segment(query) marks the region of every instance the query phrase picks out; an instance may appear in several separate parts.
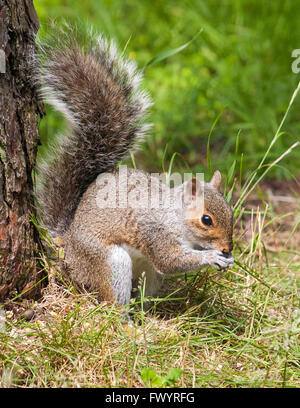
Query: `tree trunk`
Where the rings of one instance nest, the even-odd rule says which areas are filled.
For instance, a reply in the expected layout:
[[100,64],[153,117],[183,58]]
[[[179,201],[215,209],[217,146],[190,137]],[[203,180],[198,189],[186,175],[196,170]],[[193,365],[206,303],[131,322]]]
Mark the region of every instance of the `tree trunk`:
[[[41,279],[39,275],[37,251],[38,247],[38,234],[30,220],[32,213],[34,216],[32,170],[35,164],[39,136],[38,131],[38,114],[43,112],[43,106],[38,100],[35,90],[32,85],[32,63],[35,50],[35,36],[39,26],[38,18],[31,0],[0,0],[0,299],[3,300],[12,290],[18,293],[27,289]],[[29,297],[34,297],[38,295],[40,285],[36,285],[29,293]]]

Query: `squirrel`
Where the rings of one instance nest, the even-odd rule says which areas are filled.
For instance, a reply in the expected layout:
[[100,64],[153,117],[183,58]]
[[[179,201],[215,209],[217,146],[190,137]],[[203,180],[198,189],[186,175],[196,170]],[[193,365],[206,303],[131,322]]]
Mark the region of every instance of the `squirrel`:
[[[151,102],[149,95],[141,88],[142,73],[138,70],[136,64],[118,53],[114,42],[102,36],[90,35],[86,43],[81,44],[75,33],[61,32],[56,45],[43,45],[37,75],[43,99],[64,115],[68,124],[68,131],[51,146],[51,154],[38,165],[39,182],[36,188],[36,197],[39,205],[41,221],[53,237],[62,237],[65,256],[64,263],[73,282],[85,291],[96,293],[99,300],[123,306],[130,302],[133,284],[144,271],[146,275],[146,296],[156,294],[160,287],[164,276],[193,271],[212,264],[217,270],[233,266],[232,246],[233,220],[232,209],[220,192],[221,176],[219,171],[215,172],[210,182],[202,183],[199,192],[197,180],[193,178],[172,189],[160,181],[158,196],[162,191],[168,195],[173,191],[181,200],[185,194],[184,205],[175,208],[159,204],[158,208],[123,206],[100,208],[98,199],[103,191],[117,185],[117,192],[129,185],[120,184],[119,162],[130,154],[150,127],[145,122]],[[146,180],[144,191],[149,191],[153,176],[137,169],[128,169],[127,180],[140,178]],[[197,206],[197,197],[201,195],[205,198],[202,206]],[[109,175],[109,184],[100,177],[105,174]]]

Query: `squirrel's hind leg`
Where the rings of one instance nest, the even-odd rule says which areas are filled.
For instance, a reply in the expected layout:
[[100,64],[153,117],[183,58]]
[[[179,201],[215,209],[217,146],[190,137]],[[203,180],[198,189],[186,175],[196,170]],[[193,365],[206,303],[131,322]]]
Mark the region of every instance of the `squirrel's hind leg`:
[[80,288],[90,292],[95,293],[100,301],[107,301],[110,303],[115,303],[120,306],[126,305],[130,302],[132,285],[132,264],[130,255],[121,246],[115,245],[108,247],[97,240],[92,240],[77,236],[75,238],[73,233],[73,236],[68,238],[67,244],[65,248],[65,261],[68,273],[75,284]]

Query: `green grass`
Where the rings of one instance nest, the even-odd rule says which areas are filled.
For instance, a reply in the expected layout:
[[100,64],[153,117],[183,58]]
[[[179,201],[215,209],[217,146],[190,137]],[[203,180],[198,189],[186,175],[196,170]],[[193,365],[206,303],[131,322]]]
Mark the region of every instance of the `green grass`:
[[[1,386],[32,387],[141,387],[145,386],[214,387],[296,387],[300,386],[299,343],[300,325],[299,302],[299,253],[289,254],[274,254],[270,251],[263,255],[264,233],[261,233],[253,251],[253,241],[242,251],[236,250],[237,263],[229,272],[201,274],[172,282],[173,293],[156,300],[152,310],[144,312],[138,302],[131,305],[132,325],[125,324],[122,318],[122,310],[103,304],[97,304],[92,296],[74,294],[72,288],[52,282],[45,291],[42,302],[22,305],[35,311],[35,318],[30,322],[22,321],[22,316],[16,317],[7,312],[7,324],[5,332],[0,333],[1,348],[0,353]],[[171,372],[172,382],[166,381]]]

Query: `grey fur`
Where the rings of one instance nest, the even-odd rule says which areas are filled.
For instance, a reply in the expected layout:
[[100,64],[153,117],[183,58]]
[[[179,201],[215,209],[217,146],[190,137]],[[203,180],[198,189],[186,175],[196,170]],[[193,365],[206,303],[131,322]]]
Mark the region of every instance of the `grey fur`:
[[[179,209],[166,206],[160,199],[158,208],[113,207],[105,208],[99,207],[99,195],[103,192],[102,177],[108,171],[114,182],[107,184],[110,190],[115,185],[129,193],[134,186],[127,184],[114,169],[119,161],[129,153],[148,128],[144,123],[145,114],[151,103],[149,97],[140,88],[141,75],[137,70],[135,64],[118,57],[115,45],[100,37],[92,37],[80,46],[75,33],[58,32],[54,47],[43,46],[40,70],[37,76],[42,83],[42,93],[47,101],[64,114],[68,122],[69,130],[53,147],[51,158],[39,166],[40,182],[37,192],[44,224],[53,235],[61,235],[64,244],[66,270],[78,287],[97,293],[99,299],[124,305],[129,303],[133,281],[135,286],[142,272],[146,274],[147,289],[146,295],[156,294],[164,275],[183,273],[211,264],[219,270],[233,265],[232,248],[233,214],[230,207],[219,191],[221,176],[219,172],[215,173],[210,183],[205,183],[203,188],[204,198],[203,206],[199,207],[192,187],[184,207]],[[196,183],[192,180],[172,189],[160,182],[158,196],[183,198],[184,193]],[[142,177],[147,180],[143,192],[147,198],[152,186],[152,176],[135,169],[128,169],[129,184]],[[212,227],[205,226],[202,221],[203,210],[213,218]]]
[[[65,259],[71,278],[86,289],[98,293],[100,300],[115,300],[121,305],[129,304],[131,286],[136,287],[140,276],[144,271],[146,276],[146,295],[154,296],[160,288],[163,276],[173,274],[178,274],[195,270],[211,264],[217,269],[232,267],[233,257],[230,252],[232,248],[232,212],[229,206],[220,193],[208,183],[205,184],[205,207],[210,209],[210,213],[217,215],[216,224],[216,236],[212,227],[211,236],[205,228],[195,227],[187,221],[186,214],[189,208],[193,209],[194,203],[180,209],[165,208],[161,202],[162,208],[150,208],[135,209],[131,207],[123,208],[99,208],[97,196],[102,190],[102,184],[96,179],[83,195],[71,225],[64,237],[65,247]],[[133,175],[145,176],[148,180],[148,185],[144,191],[145,195],[151,184],[151,175],[144,173],[140,170],[128,169],[128,180],[134,180]],[[115,179],[115,183],[110,183],[107,188],[111,188],[115,184],[122,188],[119,172],[115,171],[110,174]],[[161,189],[170,190],[166,185],[161,184]],[[198,209],[196,219],[201,218],[201,214]],[[181,185],[175,188],[182,191]],[[226,248],[227,254],[221,252]],[[211,208],[215,204],[215,209]]]
[[37,76],[41,86],[41,92],[45,101],[51,104],[64,115],[68,122],[69,132],[52,144],[50,157],[38,166],[39,181],[36,194],[41,210],[42,221],[53,236],[61,235],[68,229],[82,195],[98,174],[112,169],[133,149],[136,142],[142,138],[149,127],[144,121],[148,109],[151,104],[150,98],[140,87],[141,73],[137,71],[136,64],[118,56],[115,44],[100,36],[88,38],[88,44],[79,45],[80,41],[76,33],[68,28],[58,33],[59,41],[52,47],[45,44],[41,45],[40,67]]

